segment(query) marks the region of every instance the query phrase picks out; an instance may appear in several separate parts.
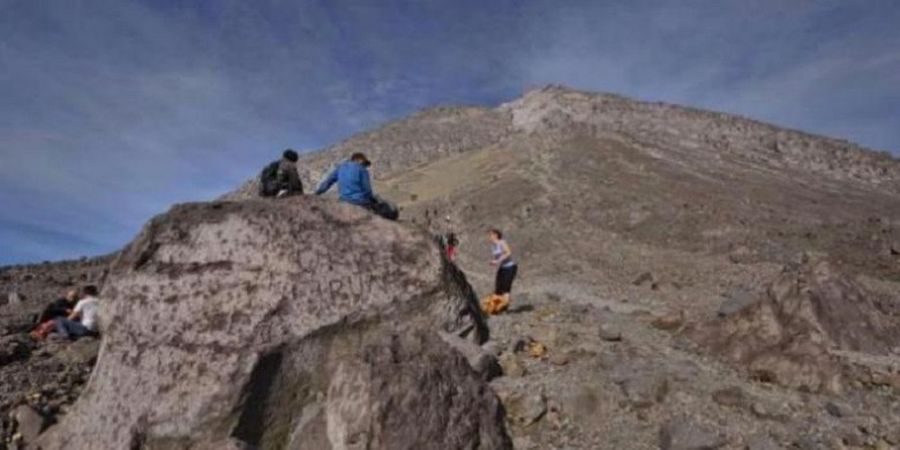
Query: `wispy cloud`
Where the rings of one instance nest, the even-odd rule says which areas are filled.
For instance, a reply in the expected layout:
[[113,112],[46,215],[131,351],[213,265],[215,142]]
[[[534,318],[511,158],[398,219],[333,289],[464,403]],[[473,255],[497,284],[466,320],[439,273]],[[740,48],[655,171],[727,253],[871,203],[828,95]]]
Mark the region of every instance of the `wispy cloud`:
[[554,83],[725,110],[850,139],[873,147],[900,150],[900,53],[900,6],[891,1],[745,2],[640,0],[632,2],[475,0],[362,2],[352,0],[283,2],[226,0],[211,2],[93,0],[0,0],[0,191],[0,263],[79,256],[112,251],[130,239],[144,221],[174,202],[211,198],[239,184],[284,147],[315,149],[373,125],[437,103],[495,104],[515,96],[534,83]]

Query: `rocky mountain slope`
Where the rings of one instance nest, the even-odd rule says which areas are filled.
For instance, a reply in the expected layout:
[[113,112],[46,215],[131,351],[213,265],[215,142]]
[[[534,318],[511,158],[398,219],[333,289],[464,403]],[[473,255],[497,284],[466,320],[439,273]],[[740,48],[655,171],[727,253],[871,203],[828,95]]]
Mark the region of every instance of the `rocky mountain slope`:
[[[510,313],[489,319],[491,338],[482,348],[502,365],[503,376],[490,381],[506,409],[506,423],[516,448],[900,448],[900,193],[900,161],[843,141],[819,137],[729,115],[548,86],[497,108],[440,108],[424,111],[302,158],[300,165],[306,185],[315,184],[330,166],[354,151],[365,151],[372,158],[377,191],[401,205],[404,225],[437,233],[455,230],[462,240],[458,264],[479,294],[489,292],[493,276],[484,237],[486,227],[497,226],[505,231],[521,267]],[[41,277],[47,266],[0,270],[0,291],[29,293],[23,273]],[[256,194],[253,180],[221,200],[248,200]],[[0,370],[28,367],[35,358],[20,358]],[[23,307],[0,306],[13,315]],[[9,400],[7,410],[24,400]]]

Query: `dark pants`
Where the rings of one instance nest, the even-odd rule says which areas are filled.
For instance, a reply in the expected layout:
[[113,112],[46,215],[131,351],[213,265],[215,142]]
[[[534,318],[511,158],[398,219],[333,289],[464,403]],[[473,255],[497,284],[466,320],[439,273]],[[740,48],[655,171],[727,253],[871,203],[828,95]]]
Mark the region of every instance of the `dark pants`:
[[497,270],[495,285],[495,294],[498,295],[508,294],[511,290],[512,285],[517,273],[517,264],[510,267],[501,267]]
[[366,204],[350,202],[349,203],[365,208],[369,210],[383,218],[394,221],[398,220],[399,216],[399,212],[395,206],[388,202],[379,198],[375,198],[372,202]]
[[57,334],[65,338],[75,339],[92,334],[92,331],[79,322],[62,317],[55,320]]

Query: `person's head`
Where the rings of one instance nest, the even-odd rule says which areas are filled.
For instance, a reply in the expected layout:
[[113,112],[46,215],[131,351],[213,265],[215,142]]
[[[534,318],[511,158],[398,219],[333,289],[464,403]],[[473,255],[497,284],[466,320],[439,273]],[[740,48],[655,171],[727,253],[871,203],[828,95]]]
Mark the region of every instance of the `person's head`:
[[503,236],[502,232],[498,229],[494,228],[492,228],[488,230],[488,236],[491,241],[494,242],[500,241],[503,237]]
[[299,158],[299,156],[296,151],[295,151],[291,149],[286,149],[283,153],[283,158],[288,161],[293,162],[297,162]]
[[88,286],[84,286],[82,290],[83,296],[88,297],[94,297],[98,296],[99,292],[98,288],[94,285],[86,285]]
[[77,289],[69,289],[71,290],[67,291],[65,297],[67,301],[72,302],[78,300],[79,294]]
[[360,152],[357,152],[352,154],[350,160],[354,162],[358,163],[364,166],[364,167],[368,167],[372,164],[364,154]]

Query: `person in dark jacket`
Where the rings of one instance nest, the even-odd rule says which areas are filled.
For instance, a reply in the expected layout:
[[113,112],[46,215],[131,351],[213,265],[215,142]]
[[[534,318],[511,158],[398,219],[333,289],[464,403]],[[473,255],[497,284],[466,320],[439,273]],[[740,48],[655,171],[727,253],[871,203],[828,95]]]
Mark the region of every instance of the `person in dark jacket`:
[[264,197],[282,197],[303,194],[303,186],[296,166],[299,156],[293,149],[288,149],[284,151],[281,159],[270,164],[265,167],[260,176],[260,195]]
[[315,192],[316,195],[324,194],[337,182],[340,200],[352,204],[366,208],[387,219],[396,220],[398,215],[396,208],[375,196],[372,190],[368,168],[371,164],[364,154],[358,152],[353,154],[349,160],[340,164],[324,179]]
[[60,317],[65,317],[69,315],[75,306],[80,297],[77,289],[71,289],[64,296],[48,304],[42,312],[36,321],[37,326],[45,322]]

